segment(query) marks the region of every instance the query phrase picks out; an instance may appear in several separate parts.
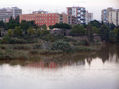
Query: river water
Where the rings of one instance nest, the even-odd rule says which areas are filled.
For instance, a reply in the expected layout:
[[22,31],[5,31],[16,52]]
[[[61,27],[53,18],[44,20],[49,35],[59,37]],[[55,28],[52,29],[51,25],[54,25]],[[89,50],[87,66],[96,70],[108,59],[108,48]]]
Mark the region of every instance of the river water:
[[1,62],[0,63],[0,89],[119,89],[119,47],[114,45],[109,45],[104,47],[100,50],[95,53],[88,52],[90,53],[83,54],[79,56],[78,54],[74,56],[70,55],[68,55],[69,57],[66,56],[64,60],[64,55],[61,57],[63,61],[55,62],[57,61],[50,61],[46,63],[47,62],[42,61],[31,63],[21,64],[17,63]]

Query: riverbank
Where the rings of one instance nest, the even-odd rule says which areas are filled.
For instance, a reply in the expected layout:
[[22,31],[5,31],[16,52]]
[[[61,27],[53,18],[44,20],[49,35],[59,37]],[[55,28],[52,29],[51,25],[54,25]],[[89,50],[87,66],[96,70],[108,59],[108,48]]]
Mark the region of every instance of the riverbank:
[[0,60],[4,60],[9,59],[13,60],[16,59],[20,59],[35,60],[39,60],[43,58],[44,57],[51,57],[50,59],[55,56],[58,56],[60,54],[72,54],[78,52],[92,52],[100,49],[99,48],[98,46],[83,46],[79,45],[81,46],[76,46],[67,51],[65,51],[57,49],[58,50],[50,49],[44,49],[40,47],[41,43],[34,43],[32,44],[0,44]]

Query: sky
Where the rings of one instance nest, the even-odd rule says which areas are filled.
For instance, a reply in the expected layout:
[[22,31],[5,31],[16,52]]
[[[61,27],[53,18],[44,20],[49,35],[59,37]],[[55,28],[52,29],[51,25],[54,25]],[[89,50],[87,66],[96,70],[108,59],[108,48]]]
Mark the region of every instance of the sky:
[[50,12],[57,12],[61,13],[62,12],[66,12],[66,7],[79,6],[87,8],[85,9],[94,14],[94,19],[99,20],[101,19],[101,10],[106,8],[109,7],[117,8],[118,10],[119,6],[119,0],[0,0],[0,8],[8,7],[12,7],[16,6],[22,9],[23,10],[23,14],[31,13],[33,11],[40,10],[44,10]]

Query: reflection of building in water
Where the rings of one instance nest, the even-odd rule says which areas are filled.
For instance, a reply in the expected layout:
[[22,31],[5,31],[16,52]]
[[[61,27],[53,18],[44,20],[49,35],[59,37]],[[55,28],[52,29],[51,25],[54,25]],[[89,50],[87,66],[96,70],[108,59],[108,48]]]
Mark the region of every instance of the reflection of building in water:
[[91,65],[92,59],[93,58],[88,58],[86,59],[88,64]]
[[35,67],[39,68],[37,67],[41,68],[39,67],[44,68],[46,67],[51,68],[56,68],[57,66],[58,65],[54,62],[44,63],[46,62],[38,62],[36,63],[32,63],[25,65],[31,67]]
[[114,62],[119,63],[119,59],[118,55],[114,54],[113,55],[109,55],[109,60],[110,62]]
[[24,66],[30,67],[43,68],[47,68],[52,69],[66,66],[73,65],[85,65],[85,60],[73,61],[75,60],[70,61],[72,60],[68,60],[65,62],[66,61],[58,62],[49,61],[51,62],[44,62],[42,61],[35,63],[36,62],[30,63]]

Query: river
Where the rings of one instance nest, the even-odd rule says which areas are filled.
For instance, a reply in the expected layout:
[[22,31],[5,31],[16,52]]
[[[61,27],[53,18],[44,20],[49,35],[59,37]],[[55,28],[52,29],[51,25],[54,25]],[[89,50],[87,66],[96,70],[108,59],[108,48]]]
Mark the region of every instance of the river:
[[103,47],[101,50],[95,53],[91,53],[91,52],[84,54],[83,54],[79,56],[78,53],[74,56],[70,55],[68,55],[69,57],[66,56],[64,60],[64,55],[61,57],[62,61],[57,61],[59,62],[53,61],[46,62],[42,61],[39,61],[31,63],[27,63],[23,64],[19,63],[19,61],[14,63],[15,62],[0,62],[0,89],[119,89],[119,46],[115,45],[110,45]]

